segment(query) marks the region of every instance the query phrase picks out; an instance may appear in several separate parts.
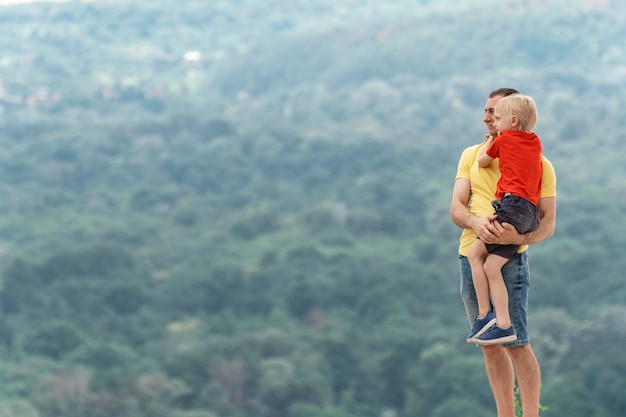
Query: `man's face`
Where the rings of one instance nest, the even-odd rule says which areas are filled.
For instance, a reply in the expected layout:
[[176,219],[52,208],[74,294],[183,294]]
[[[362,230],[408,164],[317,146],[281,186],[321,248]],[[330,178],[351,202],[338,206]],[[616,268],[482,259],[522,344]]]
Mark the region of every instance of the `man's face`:
[[489,132],[493,137],[497,136],[497,130],[494,124],[495,120],[494,116],[495,112],[494,108],[496,104],[499,100],[503,98],[502,94],[488,99],[485,108],[485,112],[483,120],[486,125]]

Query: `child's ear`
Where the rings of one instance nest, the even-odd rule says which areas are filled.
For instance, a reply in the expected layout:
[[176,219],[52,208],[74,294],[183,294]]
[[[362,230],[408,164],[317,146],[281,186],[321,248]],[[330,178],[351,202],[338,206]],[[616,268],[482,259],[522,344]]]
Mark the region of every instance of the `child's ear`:
[[514,115],[511,118],[511,123],[512,127],[517,127],[519,123],[519,119],[518,116]]

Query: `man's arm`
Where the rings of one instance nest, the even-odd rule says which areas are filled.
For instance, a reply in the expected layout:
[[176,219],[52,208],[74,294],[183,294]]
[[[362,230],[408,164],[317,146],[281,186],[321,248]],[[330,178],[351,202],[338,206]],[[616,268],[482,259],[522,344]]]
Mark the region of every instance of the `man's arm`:
[[537,206],[540,219],[540,223],[537,229],[531,232],[524,234],[519,234],[511,224],[503,223],[500,232],[500,239],[498,243],[507,244],[525,245],[538,243],[553,236],[556,224],[556,197],[544,197],[539,199],[538,206]]
[[493,221],[497,216],[479,217],[471,213],[468,207],[471,189],[469,179],[463,178],[458,178],[455,181],[450,209],[450,215],[452,222],[462,229],[473,229],[477,236],[486,243],[496,243],[499,235],[499,231],[495,226]]

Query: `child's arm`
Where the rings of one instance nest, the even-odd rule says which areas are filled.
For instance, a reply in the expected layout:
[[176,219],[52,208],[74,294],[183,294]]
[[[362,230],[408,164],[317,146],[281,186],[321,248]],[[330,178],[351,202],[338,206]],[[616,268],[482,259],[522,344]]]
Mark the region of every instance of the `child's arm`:
[[489,135],[486,139],[485,145],[482,149],[480,154],[477,160],[480,167],[485,168],[489,166],[493,160],[494,158],[490,157],[486,152],[489,148],[493,142],[494,138],[493,136]]

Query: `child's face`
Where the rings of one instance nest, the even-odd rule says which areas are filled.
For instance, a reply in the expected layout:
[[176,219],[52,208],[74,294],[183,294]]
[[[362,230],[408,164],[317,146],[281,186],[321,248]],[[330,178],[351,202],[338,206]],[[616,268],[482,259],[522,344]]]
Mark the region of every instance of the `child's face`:
[[494,120],[493,124],[499,135],[503,130],[514,130],[514,122],[515,116],[509,118],[505,117],[497,111],[495,111],[494,116]]

